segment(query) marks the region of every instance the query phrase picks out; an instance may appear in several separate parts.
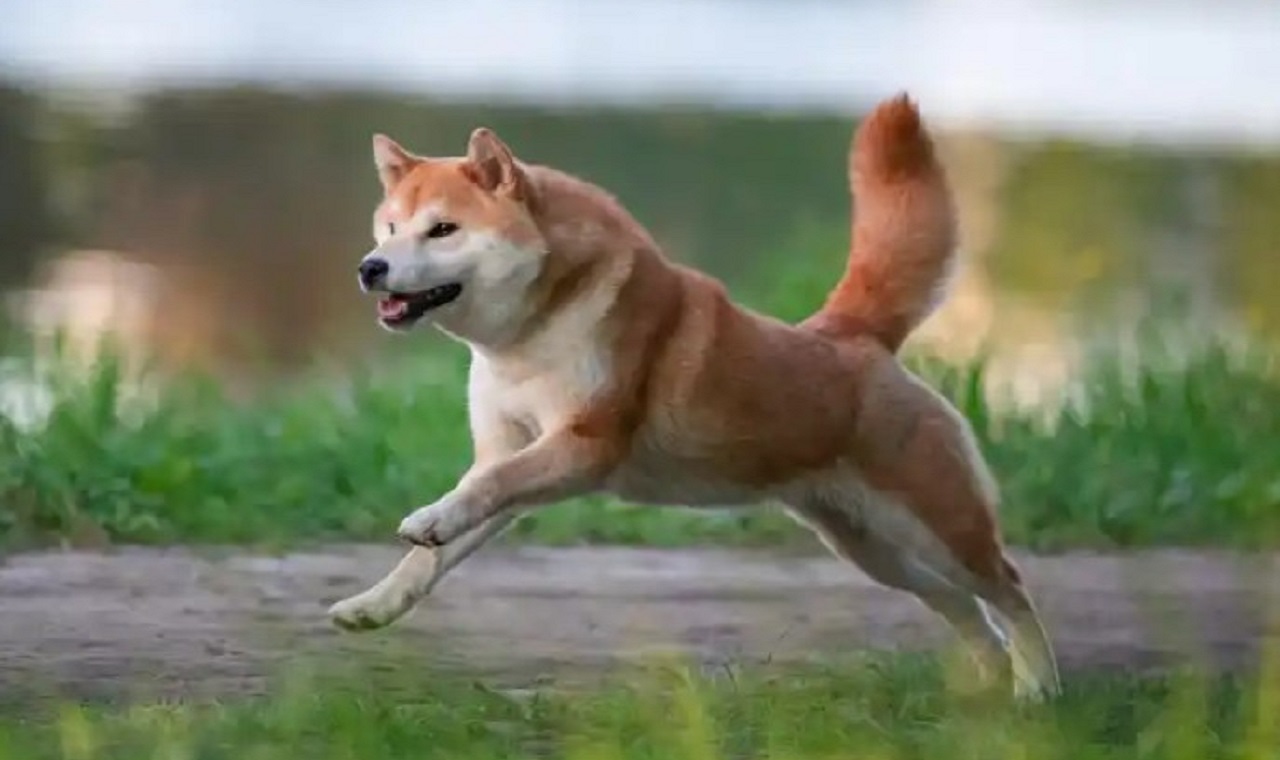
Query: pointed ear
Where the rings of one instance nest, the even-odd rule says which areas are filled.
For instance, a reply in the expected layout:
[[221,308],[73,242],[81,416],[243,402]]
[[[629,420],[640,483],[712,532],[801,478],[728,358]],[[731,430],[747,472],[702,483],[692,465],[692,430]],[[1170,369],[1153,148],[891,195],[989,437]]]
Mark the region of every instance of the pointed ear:
[[477,184],[487,191],[508,194],[518,198],[523,196],[525,188],[525,178],[511,151],[493,131],[487,128],[482,127],[474,130],[468,144],[467,161],[470,169],[469,173]]
[[381,134],[375,134],[373,138],[373,155],[379,178],[387,192],[414,167],[421,159],[407,151],[391,138]]

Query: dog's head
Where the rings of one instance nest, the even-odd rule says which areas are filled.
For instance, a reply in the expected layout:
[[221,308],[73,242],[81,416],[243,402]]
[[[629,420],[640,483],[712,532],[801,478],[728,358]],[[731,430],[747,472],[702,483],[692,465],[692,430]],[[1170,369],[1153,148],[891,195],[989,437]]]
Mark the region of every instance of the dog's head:
[[373,140],[374,158],[385,196],[373,215],[373,231],[377,245],[359,264],[359,284],[365,291],[381,293],[377,311],[382,326],[401,332],[425,320],[462,339],[479,343],[497,342],[518,329],[528,307],[531,289],[544,265],[548,247],[528,208],[533,188],[525,169],[493,131],[481,128],[472,132],[466,157],[433,159],[413,155],[387,136],[376,135]]

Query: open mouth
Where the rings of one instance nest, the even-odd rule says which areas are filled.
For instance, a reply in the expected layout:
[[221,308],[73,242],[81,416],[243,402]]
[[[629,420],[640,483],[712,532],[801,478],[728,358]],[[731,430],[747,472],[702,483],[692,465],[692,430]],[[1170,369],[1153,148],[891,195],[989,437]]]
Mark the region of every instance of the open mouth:
[[458,283],[449,283],[414,293],[393,293],[380,299],[377,308],[380,321],[389,326],[405,325],[414,322],[430,311],[456,300],[462,292],[462,285]]

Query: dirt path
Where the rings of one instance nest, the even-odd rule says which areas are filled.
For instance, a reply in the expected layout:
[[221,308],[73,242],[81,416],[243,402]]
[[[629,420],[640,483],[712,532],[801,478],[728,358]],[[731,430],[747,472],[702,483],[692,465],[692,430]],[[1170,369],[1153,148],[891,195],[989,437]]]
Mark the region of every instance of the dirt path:
[[[17,555],[0,564],[0,700],[20,699],[34,691],[86,697],[178,693],[196,696],[260,691],[269,672],[303,653],[400,652],[432,663],[457,665],[499,677],[588,669],[644,651],[677,649],[707,661],[814,657],[857,650],[932,647],[948,640],[944,627],[907,596],[872,585],[865,577],[826,557],[784,558],[765,554],[714,550],[668,551],[607,548],[490,550],[461,567],[413,616],[387,631],[362,635],[340,634],[324,618],[325,605],[372,582],[399,557],[396,547],[342,547],[285,557],[239,556],[208,558],[183,550],[129,550],[111,554],[55,553]],[[1065,668],[1149,667],[1190,652],[1207,655],[1224,667],[1246,666],[1261,646],[1268,602],[1280,603],[1280,559],[1168,551],[1120,556],[1076,555],[1020,559],[1053,631]]]

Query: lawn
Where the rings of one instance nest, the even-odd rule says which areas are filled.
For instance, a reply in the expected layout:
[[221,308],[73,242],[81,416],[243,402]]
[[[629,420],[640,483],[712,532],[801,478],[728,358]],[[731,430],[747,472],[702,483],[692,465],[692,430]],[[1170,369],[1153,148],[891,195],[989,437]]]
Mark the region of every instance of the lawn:
[[[1280,674],[1276,670],[1199,678],[1192,670],[1154,675],[1068,672],[1068,693],[1052,706],[1021,709],[956,693],[937,657],[880,655],[803,669],[758,665],[708,672],[668,666],[609,673],[593,684],[549,688],[517,699],[453,675],[429,676],[419,665],[366,670],[345,658],[284,680],[266,696],[215,703],[146,700],[137,704],[32,703],[0,712],[0,760],[276,759],[493,758],[813,759],[970,758],[1280,759]],[[404,511],[446,490],[468,462],[464,398],[465,353],[454,346],[424,340],[415,353],[382,363],[321,368],[246,398],[192,373],[168,377],[133,395],[125,370],[108,355],[83,374],[21,354],[7,365],[7,380],[31,381],[50,390],[41,422],[0,421],[0,532],[10,548],[60,542],[298,544],[339,538],[385,540]],[[1042,549],[1184,544],[1243,547],[1280,546],[1280,390],[1273,353],[1214,340],[1195,348],[1150,338],[1135,353],[1103,348],[1091,357],[1060,404],[1030,411],[996,403],[986,389],[984,361],[954,366],[914,353],[907,360],[971,420],[1004,488],[1004,524],[1011,542]],[[767,510],[704,513],[637,507],[596,499],[551,507],[519,524],[511,540],[549,543],[778,544],[800,537],[790,520]]]
[[[315,370],[243,400],[214,382],[188,374],[157,382],[143,398],[129,398],[121,365],[106,357],[86,373],[70,373],[59,363],[10,360],[7,377],[45,383],[52,391],[44,424],[22,426],[0,416],[0,540],[10,546],[50,543],[289,543],[343,539],[387,540],[404,512],[446,491],[469,462],[464,390],[466,353],[450,343],[420,340],[414,353],[381,363]],[[1065,401],[1048,409],[1022,410],[992,403],[980,359],[957,367],[913,353],[907,361],[954,401],[973,424],[1004,490],[1004,522],[1010,541],[1040,549],[1182,544],[1248,547],[1280,544],[1280,385],[1273,353],[1216,342],[1178,353],[1153,338],[1121,360],[1119,351],[1100,350],[1084,365]],[[598,498],[547,508],[516,526],[513,539],[547,543],[776,544],[800,535],[787,518],[770,510],[691,511],[634,507]]]
[[324,677],[294,678],[270,696],[224,704],[153,703],[141,706],[80,706],[57,708],[24,718],[0,718],[0,760],[278,759],[383,760],[393,758],[571,758],[575,760],[769,758],[782,760],[928,758],[953,760],[1141,758],[1152,759],[1235,758],[1251,760],[1280,757],[1280,674],[1199,678],[1190,671],[1159,677],[1106,674],[1077,676],[1061,699],[1049,706],[1019,707],[949,688],[945,671],[930,658],[881,655],[819,669],[781,671],[768,666],[700,673],[675,664],[655,664],[612,675],[607,682],[565,690],[548,689],[512,695],[449,676],[370,676],[327,664]]

